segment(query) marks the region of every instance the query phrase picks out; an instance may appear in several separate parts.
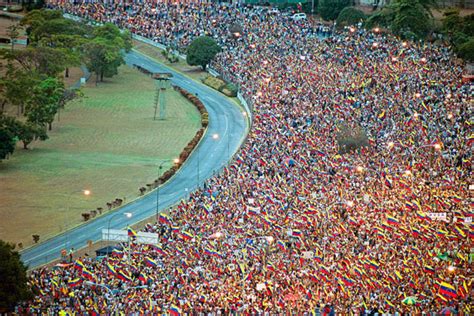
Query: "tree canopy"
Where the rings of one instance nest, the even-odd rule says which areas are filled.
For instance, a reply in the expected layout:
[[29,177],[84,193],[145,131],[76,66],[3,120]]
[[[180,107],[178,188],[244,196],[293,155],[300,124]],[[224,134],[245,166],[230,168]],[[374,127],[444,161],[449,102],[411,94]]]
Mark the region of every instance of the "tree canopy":
[[[5,309],[9,311],[12,311],[15,305],[21,301],[24,301],[32,298],[32,294],[27,285],[27,277],[26,273],[27,269],[20,259],[20,255],[14,249],[12,245],[0,240],[0,275],[1,279],[0,286],[0,309]],[[2,134],[2,129],[0,127],[0,138]]]
[[210,37],[206,36],[201,36],[192,41],[187,50],[187,64],[194,66],[201,66],[205,70],[210,61],[215,57],[217,53],[221,51],[220,47],[215,40]]
[[365,20],[367,18],[364,12],[354,7],[345,7],[339,14],[336,21],[339,26],[343,26],[354,25],[360,22]]
[[367,26],[370,27],[380,26],[389,28],[394,33],[404,38],[419,39],[424,38],[429,34],[433,27],[433,18],[430,9],[437,1],[431,0],[393,0],[390,4],[386,6],[380,11],[369,17],[367,21]]
[[346,7],[350,5],[350,0],[320,0],[318,6],[318,11],[323,19],[326,20],[336,20],[336,19],[342,10]]

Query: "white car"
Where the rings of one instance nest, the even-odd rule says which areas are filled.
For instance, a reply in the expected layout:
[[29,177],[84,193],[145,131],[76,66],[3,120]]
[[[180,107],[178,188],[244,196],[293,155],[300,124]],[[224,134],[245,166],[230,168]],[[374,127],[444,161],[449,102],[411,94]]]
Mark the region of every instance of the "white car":
[[281,12],[277,9],[279,8],[272,8],[267,12],[270,14],[278,14]]
[[304,13],[297,13],[292,16],[293,21],[295,21],[306,20],[307,18],[306,14]]

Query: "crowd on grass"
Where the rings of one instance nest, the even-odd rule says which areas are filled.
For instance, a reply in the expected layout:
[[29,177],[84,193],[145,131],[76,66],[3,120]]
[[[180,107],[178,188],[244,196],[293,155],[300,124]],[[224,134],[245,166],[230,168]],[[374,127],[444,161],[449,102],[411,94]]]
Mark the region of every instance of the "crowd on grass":
[[[131,241],[101,260],[87,257],[77,258],[70,265],[34,270],[29,281],[37,297],[20,311],[29,313],[74,311],[78,314],[109,314],[113,312],[152,314],[281,314],[291,312],[295,314],[436,314],[445,313],[472,314],[472,242],[474,238],[472,190],[472,85],[461,83],[462,64],[447,47],[438,44],[405,42],[387,33],[353,27],[339,31],[327,38],[314,37],[310,22],[293,22],[283,15],[259,13],[254,9],[218,4],[167,5],[145,1],[130,6],[58,3],[54,6],[70,13],[103,22],[110,21],[141,35],[169,44],[178,41],[183,48],[196,36],[206,34],[216,37],[225,48],[212,64],[213,68],[238,85],[253,109],[253,124],[247,139],[231,164],[176,207],[146,226],[143,230],[159,234],[159,244],[143,245],[133,243],[135,232],[129,231]],[[226,27],[237,22],[243,29],[242,36],[233,39]],[[365,136],[367,145],[352,151],[360,143]]]

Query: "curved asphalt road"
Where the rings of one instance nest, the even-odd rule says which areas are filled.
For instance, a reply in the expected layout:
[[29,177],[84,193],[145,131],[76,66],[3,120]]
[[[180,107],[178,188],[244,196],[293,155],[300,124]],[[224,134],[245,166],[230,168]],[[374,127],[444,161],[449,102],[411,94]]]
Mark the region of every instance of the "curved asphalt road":
[[[224,165],[238,148],[246,134],[247,126],[246,117],[242,114],[242,110],[234,103],[218,92],[194,81],[166,67],[139,53],[132,51],[125,57],[128,65],[136,64],[148,69],[153,72],[169,72],[173,74],[172,83],[198,95],[208,111],[210,120],[208,130],[197,148],[174,177],[160,188],[160,210],[169,207],[187,195],[191,191],[197,188],[198,184],[197,170],[199,166],[199,180],[201,184]],[[49,262],[60,257],[60,249],[79,249],[86,246],[88,240],[97,241],[101,239],[101,229],[107,229],[110,220],[110,229],[123,229],[129,224],[141,221],[154,215],[156,210],[156,196],[155,191],[143,197],[112,212],[21,252],[21,258],[30,269]],[[130,220],[116,213],[133,212],[133,216]],[[215,133],[220,136],[217,140],[212,137]]]

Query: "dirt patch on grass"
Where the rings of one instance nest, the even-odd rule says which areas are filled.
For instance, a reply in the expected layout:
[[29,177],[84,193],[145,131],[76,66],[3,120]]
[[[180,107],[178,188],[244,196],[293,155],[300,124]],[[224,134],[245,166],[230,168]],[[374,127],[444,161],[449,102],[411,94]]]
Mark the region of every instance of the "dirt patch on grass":
[[[22,150],[19,144],[13,156],[0,164],[0,239],[25,245],[32,245],[32,234],[38,234],[42,240],[81,223],[81,213],[101,207],[106,208],[105,203],[116,198],[130,200],[138,197],[138,188],[157,179],[157,162],[164,160],[170,160],[178,156],[200,127],[200,116],[196,108],[177,92],[173,90],[166,91],[166,119],[162,121],[153,121],[155,87],[151,79],[128,67],[121,67],[120,75],[96,86],[90,82],[84,90],[86,98],[69,103],[60,114],[60,122],[54,121],[49,141],[31,143],[31,150]],[[81,194],[84,189],[92,190],[89,197]],[[171,166],[171,162],[164,165],[165,169]]]

